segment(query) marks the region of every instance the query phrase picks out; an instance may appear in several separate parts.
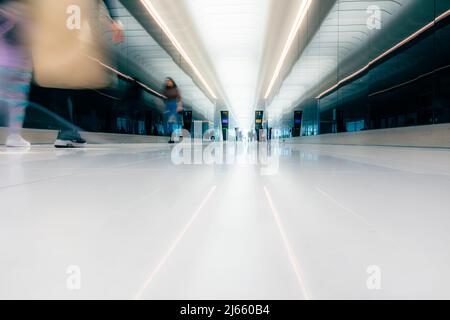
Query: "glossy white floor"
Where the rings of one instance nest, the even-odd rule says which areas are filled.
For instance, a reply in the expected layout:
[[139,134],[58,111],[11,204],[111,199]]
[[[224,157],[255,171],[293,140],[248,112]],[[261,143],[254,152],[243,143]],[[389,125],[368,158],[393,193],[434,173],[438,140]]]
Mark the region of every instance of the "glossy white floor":
[[338,299],[450,298],[450,150],[377,147],[282,145],[279,150],[272,148],[272,168],[255,163],[252,151],[245,148],[236,151],[236,159],[227,164],[173,165],[170,146],[156,145],[116,145],[94,146],[84,150],[56,150],[48,146],[37,146],[28,151],[0,149],[0,298],[38,298],[209,299]]

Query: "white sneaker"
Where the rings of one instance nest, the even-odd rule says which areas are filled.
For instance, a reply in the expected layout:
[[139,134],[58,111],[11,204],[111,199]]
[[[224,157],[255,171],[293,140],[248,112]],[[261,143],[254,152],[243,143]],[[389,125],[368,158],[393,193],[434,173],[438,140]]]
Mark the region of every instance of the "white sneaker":
[[7,137],[6,144],[7,147],[15,147],[28,148],[32,145],[29,142],[24,139],[18,134],[12,134]]

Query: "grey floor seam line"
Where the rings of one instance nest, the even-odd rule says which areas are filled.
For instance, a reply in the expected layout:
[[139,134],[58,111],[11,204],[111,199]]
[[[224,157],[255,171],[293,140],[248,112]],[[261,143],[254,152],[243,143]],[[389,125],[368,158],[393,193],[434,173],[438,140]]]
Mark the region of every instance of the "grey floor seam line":
[[406,149],[410,148],[413,149],[436,150],[449,151],[450,147],[446,147],[442,146],[443,147],[423,146],[418,146],[396,145],[387,145],[365,144],[342,144],[320,143],[316,143],[300,142],[294,143],[286,142],[286,144],[294,145],[304,145],[325,146],[344,146],[365,147],[376,147],[397,148],[401,148]]
[[315,188],[317,192],[342,209],[361,222],[373,232],[377,233],[377,231],[364,217],[359,214],[354,210],[352,208],[348,207],[341,203],[337,200],[328,192],[327,192],[320,187],[316,185],[315,184]]
[[[390,160],[392,159],[385,160],[387,164],[385,165],[381,164],[377,164],[371,163],[367,161],[367,158],[361,158],[360,156],[360,160],[352,158],[348,158],[353,156],[349,155],[347,155],[340,153],[333,153],[328,151],[313,150],[307,152],[312,152],[319,153],[323,156],[327,156],[333,158],[351,162],[368,166],[378,167],[388,169],[394,171],[406,173],[419,174],[423,174],[423,172],[414,171],[392,167],[387,165],[389,161],[398,163],[402,161],[399,160]],[[440,173],[438,174],[450,175],[450,173]],[[425,173],[428,174],[430,173]],[[435,174],[437,173],[432,173]]]
[[[0,190],[2,190],[23,186],[31,185],[43,182],[46,182],[63,178],[79,176],[82,176],[87,174],[91,174],[91,172],[83,172],[79,173],[75,173],[71,174],[52,177],[36,180],[17,184],[2,186],[0,186]],[[164,157],[156,157],[158,158],[154,158],[140,161],[136,162],[128,163],[122,166],[123,165],[117,166],[119,167],[114,166],[106,168],[102,168],[102,170],[117,169],[125,168],[136,164],[145,162],[151,160],[159,160],[163,158]],[[97,168],[93,168],[89,170],[94,170]]]
[[167,156],[161,156],[153,158],[142,160],[141,160],[134,162],[121,165],[110,167],[114,169],[121,168],[127,168],[127,167],[142,163],[144,163],[150,160],[159,160],[167,158]]

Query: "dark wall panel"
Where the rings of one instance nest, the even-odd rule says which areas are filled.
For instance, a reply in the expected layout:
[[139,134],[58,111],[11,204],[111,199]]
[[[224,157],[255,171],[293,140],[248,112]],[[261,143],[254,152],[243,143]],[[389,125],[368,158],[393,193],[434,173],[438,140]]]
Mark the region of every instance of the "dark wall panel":
[[[446,17],[432,28],[400,49],[380,60],[364,72],[317,101],[316,109],[320,115],[318,120],[312,111],[315,106],[305,104],[299,107],[305,110],[303,135],[310,135],[314,123],[320,128],[320,134],[367,130],[444,123],[450,122],[450,48],[450,18]],[[364,48],[360,49],[357,59],[366,61],[366,64],[392,46],[433,20],[444,12],[450,9],[450,0],[416,0],[401,15],[402,19],[394,23],[399,26],[382,33],[383,39],[378,36],[370,40],[370,52]],[[339,43],[337,54],[339,64],[336,71],[338,79],[342,79],[352,71],[342,69],[340,65],[345,65],[349,58],[342,59],[346,44]],[[337,19],[340,32],[345,31],[346,21]],[[342,9],[348,9],[343,2]],[[390,47],[384,43],[391,43]]]

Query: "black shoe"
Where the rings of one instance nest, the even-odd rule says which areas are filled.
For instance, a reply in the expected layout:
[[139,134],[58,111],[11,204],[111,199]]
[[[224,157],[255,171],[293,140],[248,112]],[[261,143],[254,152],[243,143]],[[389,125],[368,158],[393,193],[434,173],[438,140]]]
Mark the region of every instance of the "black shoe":
[[175,142],[173,140],[169,140],[168,144],[169,143],[170,144],[174,144]]
[[86,146],[86,142],[80,135],[77,131],[59,131],[57,138],[54,144],[55,148],[81,148],[85,146]]

